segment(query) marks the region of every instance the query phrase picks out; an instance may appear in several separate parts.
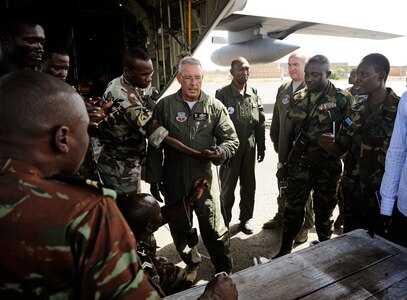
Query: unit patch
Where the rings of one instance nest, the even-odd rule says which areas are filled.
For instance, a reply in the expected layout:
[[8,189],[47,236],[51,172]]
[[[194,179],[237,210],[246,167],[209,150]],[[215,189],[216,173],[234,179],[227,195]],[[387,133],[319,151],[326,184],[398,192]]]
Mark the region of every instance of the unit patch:
[[282,104],[287,105],[289,103],[290,99],[290,95],[285,95],[285,96],[282,100]]
[[187,120],[186,113],[184,112],[178,112],[177,115],[176,120],[179,122],[185,122]]
[[233,114],[235,111],[234,107],[228,107],[227,110],[229,114]]
[[204,121],[208,120],[208,113],[193,113],[193,120],[198,121]]

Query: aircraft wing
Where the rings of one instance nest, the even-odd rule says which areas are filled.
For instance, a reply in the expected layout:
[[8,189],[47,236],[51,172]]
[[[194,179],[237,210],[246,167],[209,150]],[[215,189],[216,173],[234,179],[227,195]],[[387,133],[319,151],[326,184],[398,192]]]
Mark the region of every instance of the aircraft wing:
[[[299,45],[291,45],[283,39],[295,32],[303,33],[376,39],[394,38],[398,35],[361,29],[288,19],[258,16],[244,13],[249,0],[190,0],[176,1],[136,0],[13,0],[0,7],[0,13],[7,15],[9,9],[20,9],[31,12],[40,18],[46,33],[47,44],[54,43],[66,47],[71,59],[71,67],[67,81],[76,87],[85,97],[97,97],[103,93],[108,82],[122,73],[122,56],[125,49],[136,46],[144,48],[151,58],[155,69],[152,86],[159,90],[159,97],[170,86],[175,77],[179,60],[186,55],[194,55],[205,39],[214,30],[228,30],[228,39],[218,40],[226,45],[211,54],[212,61],[219,65],[228,66],[235,56],[245,56],[252,64],[271,63],[299,48]],[[280,11],[277,6],[277,17]]]
[[244,56],[251,64],[263,64],[273,62],[296,50],[299,46],[290,44],[282,40],[294,33],[308,34],[326,36],[334,36],[380,40],[401,37],[400,35],[389,33],[370,30],[322,23],[279,18],[259,16],[238,13],[234,13],[222,19],[215,27],[215,30],[221,30],[228,31],[227,37],[213,37],[211,42],[219,44],[226,44],[225,46],[213,52],[210,59],[216,64],[222,66],[228,66],[235,56]]
[[269,38],[279,39],[281,40],[294,33],[331,36],[348,37],[370,39],[377,39],[377,40],[401,37],[401,35],[358,28],[327,24],[295,20],[249,15],[234,13],[219,22],[215,29],[216,30],[223,30],[235,32],[240,31],[257,26],[261,26],[266,31]]

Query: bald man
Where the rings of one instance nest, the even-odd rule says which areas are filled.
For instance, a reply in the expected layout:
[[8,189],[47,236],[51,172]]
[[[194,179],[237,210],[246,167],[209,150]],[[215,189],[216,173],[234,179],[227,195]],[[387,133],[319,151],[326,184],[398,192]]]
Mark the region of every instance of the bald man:
[[229,225],[232,217],[232,210],[235,200],[235,189],[239,178],[240,184],[240,214],[239,218],[241,231],[246,234],[253,234],[253,229],[250,221],[253,216],[255,197],[255,170],[256,158],[259,163],[263,161],[265,154],[265,117],[261,100],[255,88],[248,86],[247,82],[250,75],[250,66],[248,61],[242,57],[238,57],[232,61],[230,72],[233,78],[230,84],[216,91],[215,97],[221,101],[226,107],[230,117],[234,125],[240,142],[238,150],[228,166],[221,166],[220,171],[221,189],[221,200],[224,210],[222,210],[226,224]]
[[[114,192],[104,188],[94,182],[88,182],[68,175],[76,173],[83,160],[88,144],[87,132],[89,119],[82,97],[70,86],[57,78],[40,72],[30,71],[15,71],[0,78],[0,94],[1,100],[0,117],[0,205],[2,209],[0,220],[2,253],[0,257],[0,299],[22,298],[29,299],[33,298],[94,299],[110,299],[127,297],[131,299],[160,299],[158,292],[154,289],[139,265],[139,259],[135,250],[136,242],[130,229],[113,200]],[[206,289],[204,295],[220,292],[219,297],[230,294],[237,298],[237,291],[231,279],[222,276],[215,279]]]

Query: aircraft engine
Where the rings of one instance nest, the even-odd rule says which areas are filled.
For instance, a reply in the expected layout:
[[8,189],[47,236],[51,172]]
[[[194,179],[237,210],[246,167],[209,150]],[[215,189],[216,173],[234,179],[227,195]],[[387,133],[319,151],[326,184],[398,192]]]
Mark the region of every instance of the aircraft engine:
[[244,57],[252,64],[263,64],[273,62],[283,57],[301,47],[289,44],[277,39],[258,39],[242,43],[232,44],[223,47],[213,52],[211,56],[212,62],[220,66],[229,66],[232,60],[238,56]]

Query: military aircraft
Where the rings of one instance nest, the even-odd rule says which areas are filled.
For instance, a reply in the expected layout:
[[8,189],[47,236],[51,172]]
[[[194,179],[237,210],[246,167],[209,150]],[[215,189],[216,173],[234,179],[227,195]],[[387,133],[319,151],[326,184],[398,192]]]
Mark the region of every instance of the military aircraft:
[[0,12],[5,13],[11,9],[21,9],[35,13],[42,21],[46,35],[46,43],[57,43],[65,45],[71,56],[71,71],[66,81],[77,87],[83,95],[94,97],[102,94],[108,82],[122,73],[121,57],[126,48],[137,46],[145,49],[149,54],[155,66],[153,84],[159,91],[157,98],[170,86],[176,74],[178,62],[182,57],[194,54],[212,30],[225,30],[229,32],[227,39],[214,38],[214,42],[222,42],[228,45],[212,53],[212,60],[219,65],[228,65],[236,55],[246,56],[252,64],[273,62],[295,50],[298,46],[285,43],[283,39],[295,32],[301,33],[382,39],[399,37],[395,34],[311,22],[247,15],[241,12],[249,0],[60,0],[0,0]]

